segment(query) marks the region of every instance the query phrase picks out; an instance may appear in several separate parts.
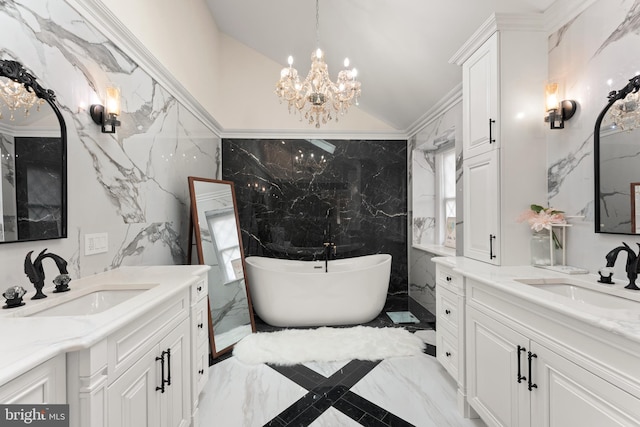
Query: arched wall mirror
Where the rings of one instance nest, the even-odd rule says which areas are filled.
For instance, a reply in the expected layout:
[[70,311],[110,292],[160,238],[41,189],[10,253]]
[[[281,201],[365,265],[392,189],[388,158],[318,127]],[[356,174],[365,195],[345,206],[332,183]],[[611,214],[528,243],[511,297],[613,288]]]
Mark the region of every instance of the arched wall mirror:
[[65,122],[57,106],[54,92],[41,86],[33,75],[18,62],[0,59],[0,243],[67,238],[67,184],[66,156],[67,136]]
[[199,263],[211,266],[209,273],[209,332],[212,356],[216,357],[231,350],[234,344],[247,335],[255,331],[255,323],[245,275],[244,254],[241,239],[234,188],[232,182],[192,177],[188,178],[191,200],[192,221]]
[[599,233],[622,234],[640,234],[640,190],[638,186],[640,182],[640,100],[638,91],[640,87],[640,76],[634,76],[623,89],[608,93],[608,102],[597,118],[594,131],[595,189],[595,231]]

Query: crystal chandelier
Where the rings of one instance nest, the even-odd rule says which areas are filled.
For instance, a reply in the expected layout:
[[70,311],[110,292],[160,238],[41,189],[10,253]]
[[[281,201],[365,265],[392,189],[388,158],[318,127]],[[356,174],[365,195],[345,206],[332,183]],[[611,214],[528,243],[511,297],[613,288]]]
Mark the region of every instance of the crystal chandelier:
[[292,67],[293,61],[292,55],[288,57],[288,67],[283,68],[275,92],[280,98],[281,103],[284,99],[288,104],[289,113],[298,111],[301,117],[318,128],[332,119],[338,120],[338,115],[344,115],[353,102],[358,105],[357,100],[361,93],[360,82],[356,80],[357,72],[356,68],[348,69],[349,60],[345,59],[344,63],[345,69],[339,72],[337,82],[332,82],[329,77],[327,65],[324,60],[324,54],[319,47],[319,0],[316,0],[316,43],[318,47],[311,55],[311,68],[305,80],[300,82],[297,70]]
[[639,93],[636,91],[628,94],[625,98],[617,100],[611,107],[609,111],[609,117],[613,124],[621,130],[632,130],[640,127],[640,98]]
[[[0,97],[9,110],[10,114],[10,121],[15,121],[14,111],[23,110],[26,118],[29,116],[31,108],[35,105],[38,112],[40,107],[44,102],[44,100],[37,97],[35,93],[27,89],[20,83],[13,81],[0,81]],[[0,119],[4,118],[0,109]]]

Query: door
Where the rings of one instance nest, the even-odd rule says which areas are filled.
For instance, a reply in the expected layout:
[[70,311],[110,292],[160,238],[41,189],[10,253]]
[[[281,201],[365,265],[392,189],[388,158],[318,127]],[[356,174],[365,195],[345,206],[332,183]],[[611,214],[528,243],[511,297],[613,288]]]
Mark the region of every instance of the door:
[[538,386],[531,393],[531,427],[572,427],[595,426],[637,426],[640,419],[640,400],[628,393],[590,372],[539,344],[532,341],[531,350],[537,357],[532,359],[533,369],[532,381]]
[[498,62],[498,33],[494,33],[463,65],[463,145],[465,158],[469,158],[499,147],[498,98],[499,89]]
[[464,256],[500,266],[500,241],[499,228],[500,220],[499,199],[500,195],[499,176],[499,150],[495,150],[470,158],[465,158],[463,164],[464,202]]
[[160,393],[160,409],[162,421],[161,426],[172,427],[188,427],[191,419],[191,408],[190,399],[191,395],[190,384],[191,371],[190,366],[190,338],[189,319],[185,319],[160,342],[159,346],[160,352],[165,352],[165,393]]
[[107,418],[109,427],[157,427],[159,423],[159,407],[160,391],[155,389],[161,385],[160,364],[156,359],[158,351],[155,346],[116,380],[108,389],[108,413]]
[[475,309],[467,305],[467,394],[469,403],[489,426],[527,427],[529,423],[530,408],[528,391],[526,377],[528,342],[527,338]]

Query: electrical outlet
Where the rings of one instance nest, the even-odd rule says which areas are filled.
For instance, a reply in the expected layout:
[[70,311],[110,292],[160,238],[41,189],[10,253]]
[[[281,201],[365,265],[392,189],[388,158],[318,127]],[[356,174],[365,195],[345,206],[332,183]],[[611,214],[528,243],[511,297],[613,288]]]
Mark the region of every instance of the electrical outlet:
[[85,255],[91,255],[108,252],[108,233],[96,233],[94,234],[85,234]]

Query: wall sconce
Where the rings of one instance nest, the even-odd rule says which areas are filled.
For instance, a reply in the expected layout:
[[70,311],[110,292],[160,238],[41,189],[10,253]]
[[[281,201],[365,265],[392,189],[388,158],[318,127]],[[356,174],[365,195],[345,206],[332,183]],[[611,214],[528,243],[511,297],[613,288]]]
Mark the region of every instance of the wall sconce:
[[[102,133],[115,133],[115,128],[121,124],[117,118],[120,114],[120,92],[118,88],[114,87],[109,87],[106,89],[105,106],[98,104],[91,105],[90,110],[90,114],[94,122],[102,126]],[[109,131],[106,127],[110,127]]]
[[564,129],[564,122],[572,118],[576,111],[577,107],[577,103],[572,100],[566,100],[558,101],[559,97],[558,93],[559,85],[556,83],[546,84],[545,91],[545,95],[547,116],[545,118],[545,122],[550,122],[550,129]]

